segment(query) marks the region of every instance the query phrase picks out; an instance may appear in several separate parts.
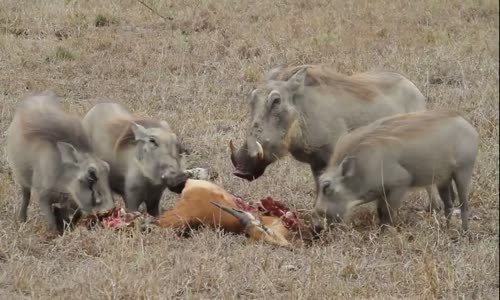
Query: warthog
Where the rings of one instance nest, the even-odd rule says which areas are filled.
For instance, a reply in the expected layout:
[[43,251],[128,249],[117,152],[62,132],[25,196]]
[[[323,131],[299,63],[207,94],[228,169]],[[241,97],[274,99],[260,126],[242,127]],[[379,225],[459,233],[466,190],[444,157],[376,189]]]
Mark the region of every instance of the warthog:
[[461,207],[462,228],[466,231],[468,227],[468,200],[469,186],[478,150],[478,133],[470,123],[453,111],[424,111],[387,117],[355,130],[340,138],[328,167],[320,177],[320,189],[314,210],[314,223],[321,229],[321,218],[326,219],[328,224],[341,221],[353,206],[377,200],[378,214],[382,225],[391,224],[406,192],[411,188],[436,184],[444,206],[448,224],[452,212],[453,200],[452,180],[455,182]]
[[[231,140],[230,145],[232,162],[236,169],[233,174],[250,181],[260,177],[268,166],[289,153],[298,161],[309,164],[318,190],[318,177],[325,168],[339,137],[345,133],[383,117],[401,113],[426,110],[425,98],[416,86],[402,75],[391,72],[370,72],[347,76],[340,75],[325,67],[316,65],[303,65],[287,68],[279,67],[270,71],[265,80],[248,96],[251,110],[251,120],[245,142],[237,151]],[[432,203],[436,203],[432,188],[428,186],[427,191]]]
[[103,102],[95,105],[84,117],[83,124],[97,154],[111,165],[110,184],[113,191],[121,195],[124,199],[128,211],[137,211],[142,202],[146,203],[147,212],[153,216],[158,216],[160,212],[160,200],[166,188],[177,193],[181,192],[187,179],[182,164],[181,147],[176,134],[172,132],[167,122],[135,117],[119,103]]
[[19,217],[22,222],[26,222],[31,193],[35,191],[39,199],[40,208],[48,223],[49,230],[63,232],[62,220],[69,220],[69,216],[60,214],[72,212],[78,215],[103,212],[112,208],[114,204],[111,191],[108,183],[109,165],[94,155],[89,141],[83,130],[80,119],[61,110],[56,94],[49,91],[36,95],[32,95],[21,99],[9,128],[7,138],[7,156],[16,182],[21,186],[22,194],[22,202]]

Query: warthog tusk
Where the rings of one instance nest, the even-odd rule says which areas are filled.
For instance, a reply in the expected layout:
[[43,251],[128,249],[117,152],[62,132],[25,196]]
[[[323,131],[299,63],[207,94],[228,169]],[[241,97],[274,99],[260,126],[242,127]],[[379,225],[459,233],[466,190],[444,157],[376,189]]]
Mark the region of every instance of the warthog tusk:
[[233,155],[235,151],[236,150],[234,145],[231,139],[229,142],[230,149],[231,151],[231,155]]
[[262,146],[257,140],[256,143],[258,147],[258,152],[257,157],[259,160],[263,160],[264,158],[264,151]]

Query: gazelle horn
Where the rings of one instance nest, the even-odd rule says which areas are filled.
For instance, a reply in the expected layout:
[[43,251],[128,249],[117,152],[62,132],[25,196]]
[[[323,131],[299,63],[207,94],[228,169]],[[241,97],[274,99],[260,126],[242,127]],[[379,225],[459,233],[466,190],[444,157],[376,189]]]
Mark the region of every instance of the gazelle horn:
[[245,227],[252,223],[254,220],[250,214],[238,209],[234,208],[230,208],[213,201],[209,201],[213,204],[226,212],[230,214],[239,220],[241,224]]

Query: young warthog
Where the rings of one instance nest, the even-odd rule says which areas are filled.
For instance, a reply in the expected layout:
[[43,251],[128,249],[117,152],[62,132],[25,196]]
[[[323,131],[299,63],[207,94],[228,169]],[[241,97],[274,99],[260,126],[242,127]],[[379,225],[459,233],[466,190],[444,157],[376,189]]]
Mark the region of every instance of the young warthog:
[[146,119],[140,119],[133,116],[124,107],[117,103],[104,102],[96,105],[87,113],[83,120],[84,127],[91,140],[93,147],[99,156],[110,164],[111,169],[110,176],[110,184],[112,189],[123,197],[128,211],[136,211],[144,201],[146,205],[147,212],[153,216],[158,216],[160,212],[159,202],[166,187],[177,194],[181,192],[187,179],[182,165],[181,148],[179,141],[166,122]]
[[[270,71],[265,81],[254,90],[249,97],[251,112],[251,122],[244,145],[237,150],[230,140],[231,160],[236,169],[234,175],[250,181],[260,177],[268,166],[290,152],[296,160],[309,164],[318,189],[318,177],[325,168],[339,137],[345,133],[383,117],[401,113],[426,110],[425,98],[415,85],[400,74],[389,72],[371,72],[357,74],[349,77],[337,74],[325,67],[314,65],[303,65],[286,68],[276,68]],[[432,192],[429,186],[428,192],[431,199]]]
[[320,189],[315,208],[315,224],[321,229],[321,219],[325,218],[328,223],[337,222],[344,219],[351,207],[376,200],[379,217],[382,224],[391,224],[406,192],[411,188],[436,184],[445,208],[445,213],[448,224],[452,211],[452,181],[455,182],[461,207],[462,228],[468,230],[468,200],[469,186],[478,150],[478,134],[473,126],[455,112],[449,111],[425,111],[397,115],[381,119],[351,132],[340,138],[328,167],[320,177]]
[[8,130],[7,141],[7,155],[16,182],[22,187],[22,204],[19,215],[20,221],[25,222],[27,218],[27,211],[32,191],[36,191],[39,200],[40,208],[48,223],[49,230],[61,232],[63,228],[62,219],[69,219],[67,215],[61,216],[62,212],[79,211],[83,214],[97,213],[107,211],[113,207],[113,198],[108,182],[109,168],[108,164],[95,156],[78,118],[66,113],[61,110],[57,96],[51,90],[37,95],[28,96],[21,100]]

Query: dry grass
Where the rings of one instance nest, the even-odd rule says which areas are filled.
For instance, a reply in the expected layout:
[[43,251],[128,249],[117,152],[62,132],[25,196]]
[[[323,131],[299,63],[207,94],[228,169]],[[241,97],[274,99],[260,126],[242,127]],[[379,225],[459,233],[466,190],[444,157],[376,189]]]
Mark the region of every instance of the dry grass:
[[[0,299],[73,299],[262,298],[323,299],[366,298],[396,298],[499,299],[498,255],[498,95],[499,7],[495,0],[351,1],[307,0],[271,1],[232,1],[226,0],[144,1],[169,20],[160,18],[138,2],[130,0],[94,1],[35,1],[1,0],[0,5],[0,178]],[[219,173],[217,183],[251,201],[269,195],[285,201],[294,208],[310,209],[313,201],[313,182],[308,167],[287,158],[269,168],[264,177],[249,183],[232,176],[228,150],[228,140],[242,137],[248,114],[245,96],[266,69],[285,63],[325,63],[346,74],[373,69],[397,70],[413,80],[429,99],[429,107],[457,107],[478,129],[481,136],[481,148],[474,176],[470,201],[472,209],[471,233],[465,237],[457,233],[461,222],[456,217],[449,231],[441,226],[443,218],[410,209],[424,204],[422,192],[409,195],[402,215],[405,222],[401,228],[377,237],[374,226],[359,225],[332,232],[330,242],[290,251],[247,242],[244,237],[204,231],[198,232],[191,238],[179,238],[168,230],[156,230],[150,234],[76,230],[58,239],[48,241],[43,236],[45,224],[39,213],[37,204],[32,202],[28,224],[19,224],[15,218],[21,197],[10,178],[4,150],[4,131],[10,122],[15,103],[24,93],[50,88],[62,95],[67,109],[82,114],[91,107],[90,98],[103,96],[122,101],[134,112],[168,120],[192,151],[191,165],[211,167]],[[166,208],[173,206],[176,196],[166,193],[161,205]],[[374,212],[366,208],[357,217],[369,224]]]

